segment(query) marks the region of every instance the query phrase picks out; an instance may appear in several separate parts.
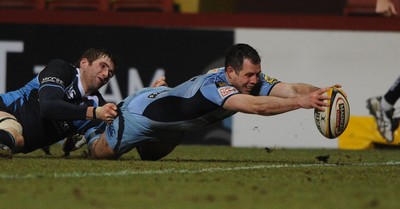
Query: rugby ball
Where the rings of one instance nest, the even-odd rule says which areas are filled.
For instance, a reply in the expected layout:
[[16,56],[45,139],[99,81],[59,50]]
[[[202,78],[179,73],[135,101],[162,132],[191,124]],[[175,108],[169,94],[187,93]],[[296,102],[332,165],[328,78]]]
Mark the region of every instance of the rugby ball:
[[324,111],[318,111],[316,108],[314,112],[314,117],[316,125],[321,134],[329,139],[333,139],[339,137],[345,130],[349,122],[350,114],[350,109],[348,101],[345,94],[343,90],[333,87],[326,93],[329,97],[330,95],[330,100],[325,101],[329,104],[327,108],[326,106]]

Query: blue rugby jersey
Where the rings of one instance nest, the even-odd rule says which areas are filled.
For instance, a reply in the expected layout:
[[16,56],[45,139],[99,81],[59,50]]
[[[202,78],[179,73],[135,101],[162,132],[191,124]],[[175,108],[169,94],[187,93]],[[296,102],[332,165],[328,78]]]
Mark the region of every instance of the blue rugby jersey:
[[[141,90],[127,97],[119,106],[120,115],[111,124],[107,125],[106,132],[106,138],[111,148],[119,155],[129,151],[143,141],[152,140],[179,141],[184,131],[191,130],[204,127],[228,117],[236,113],[223,108],[223,105],[227,98],[240,92],[228,82],[224,68],[219,68],[210,71],[206,74],[194,77],[174,88],[167,87],[147,88]],[[251,94],[254,95],[268,95],[273,87],[278,81],[261,73],[259,82],[256,85]]]

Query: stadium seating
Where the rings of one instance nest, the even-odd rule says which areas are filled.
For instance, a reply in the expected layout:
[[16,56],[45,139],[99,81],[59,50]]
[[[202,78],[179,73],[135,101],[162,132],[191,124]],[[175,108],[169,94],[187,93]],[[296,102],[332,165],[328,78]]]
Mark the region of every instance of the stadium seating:
[[376,4],[376,0],[347,0],[347,2],[343,10],[344,15],[351,16],[377,16],[377,14],[375,11]]
[[0,0],[0,9],[28,9],[34,10],[38,9],[40,10],[45,9],[45,1],[47,0]]
[[47,7],[48,10],[80,10],[99,11],[108,11],[109,9],[109,4],[110,0],[48,0]]
[[[343,10],[344,15],[351,16],[381,16],[375,12],[376,4],[376,0],[347,0],[345,6]],[[400,7],[400,0],[391,0],[394,5],[397,11],[397,13],[399,13]],[[396,17],[400,17],[400,16],[394,16]]]
[[172,12],[173,10],[173,0],[112,0],[111,6],[111,10],[114,11],[146,11],[165,12]]
[[[199,2],[199,12],[217,12],[240,13],[289,14],[306,14],[310,15],[314,14],[356,16],[381,16],[375,12],[376,0],[334,0],[326,2],[322,2],[319,0],[306,0],[302,1],[288,0],[247,0],[225,1],[203,0]],[[0,10],[12,9],[39,10],[73,10],[96,11],[116,11],[149,12],[174,12],[174,0],[0,0]],[[400,11],[400,0],[392,0],[398,12]],[[176,10],[179,10],[178,4],[176,4]]]
[[[380,14],[376,13],[375,9],[376,7],[376,0],[347,0],[346,4],[343,10],[343,14],[347,16],[381,16]],[[400,11],[400,0],[392,0],[397,12],[398,14]],[[400,16],[394,16],[396,17],[400,17]]]

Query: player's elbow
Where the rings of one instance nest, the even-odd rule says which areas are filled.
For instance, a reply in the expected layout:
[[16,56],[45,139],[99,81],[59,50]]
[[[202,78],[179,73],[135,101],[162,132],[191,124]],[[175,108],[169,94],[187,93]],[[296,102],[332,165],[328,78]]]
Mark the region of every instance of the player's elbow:
[[53,109],[52,105],[48,102],[41,102],[40,105],[40,115],[42,118],[46,118],[47,119],[52,118],[53,113],[52,109]]
[[265,116],[271,115],[270,111],[264,106],[258,105],[254,105],[249,109],[250,111],[248,112],[252,114],[263,115],[267,115]]

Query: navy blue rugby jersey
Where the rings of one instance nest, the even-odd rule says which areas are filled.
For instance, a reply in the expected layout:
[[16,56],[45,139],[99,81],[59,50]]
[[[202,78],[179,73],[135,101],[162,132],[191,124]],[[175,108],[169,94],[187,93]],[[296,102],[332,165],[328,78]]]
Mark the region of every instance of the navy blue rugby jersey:
[[57,59],[49,62],[42,72],[23,87],[17,90],[0,95],[0,110],[5,111],[15,116],[21,124],[23,128],[23,134],[25,141],[25,149],[21,152],[28,152],[55,143],[68,136],[78,133],[82,133],[88,129],[99,124],[99,121],[86,121],[86,111],[88,106],[93,106],[104,105],[105,101],[98,91],[90,95],[84,95],[83,89],[79,75],[79,69],[72,65],[62,60]]

